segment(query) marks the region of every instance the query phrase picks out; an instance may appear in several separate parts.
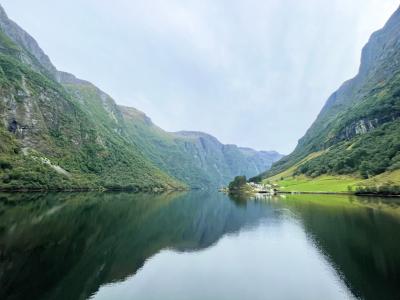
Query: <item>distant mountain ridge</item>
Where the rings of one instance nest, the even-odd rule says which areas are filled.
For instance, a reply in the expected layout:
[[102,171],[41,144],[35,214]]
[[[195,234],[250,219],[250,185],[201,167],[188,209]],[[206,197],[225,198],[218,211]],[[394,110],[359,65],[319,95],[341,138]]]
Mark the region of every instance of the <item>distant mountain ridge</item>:
[[268,171],[252,179],[258,180],[276,175],[290,170],[295,175],[304,175],[315,177],[326,174],[337,175],[346,174],[363,178],[370,178],[386,172],[393,172],[400,169],[400,27],[400,7],[391,17],[382,29],[373,33],[363,50],[359,72],[353,79],[347,81],[334,93],[329,98],[315,121],[299,141],[297,146],[293,152],[279,161]]
[[231,178],[239,174],[253,176],[269,166],[280,157],[277,153],[242,151],[238,146],[220,144],[215,138],[208,135],[196,138],[183,136],[179,133],[169,133],[154,125],[145,114],[135,109],[120,106],[107,94],[89,82],[77,78],[71,74],[57,70],[35,40],[14,22],[8,18],[4,10],[0,8],[0,189],[102,189],[178,189],[186,187],[206,187],[226,184]]
[[124,116],[129,134],[136,141],[139,148],[158,166],[163,170],[170,174],[194,187],[205,187],[226,185],[236,174],[240,174],[250,177],[257,174],[265,168],[269,168],[274,162],[280,159],[282,155],[273,151],[258,151],[248,148],[241,148],[235,145],[224,145],[218,139],[211,135],[201,132],[186,131],[174,132],[167,132],[152,123],[151,119],[141,112],[133,108],[123,107],[119,106]]

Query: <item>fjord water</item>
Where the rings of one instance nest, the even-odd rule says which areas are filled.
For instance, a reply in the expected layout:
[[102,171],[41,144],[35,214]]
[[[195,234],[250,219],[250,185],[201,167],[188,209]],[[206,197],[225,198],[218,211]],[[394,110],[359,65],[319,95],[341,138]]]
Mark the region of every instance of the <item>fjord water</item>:
[[400,243],[398,236],[400,229],[400,205],[395,199],[361,198],[347,196],[295,195],[257,199],[233,198],[214,192],[199,191],[190,193],[166,194],[96,193],[20,194],[0,194],[0,299],[260,299],[400,299]]

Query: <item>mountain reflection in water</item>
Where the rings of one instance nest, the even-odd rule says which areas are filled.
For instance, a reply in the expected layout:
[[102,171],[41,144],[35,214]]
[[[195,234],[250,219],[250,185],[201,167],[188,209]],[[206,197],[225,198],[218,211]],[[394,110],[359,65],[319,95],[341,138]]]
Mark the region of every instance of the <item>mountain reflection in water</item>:
[[358,297],[364,299],[399,299],[400,242],[395,237],[400,228],[399,207],[395,201],[386,202],[381,199],[352,198],[347,196],[314,196],[304,195],[259,199],[230,199],[222,194],[206,191],[186,193],[157,194],[103,193],[1,194],[0,199],[0,299],[7,299],[131,299],[157,299],[161,296],[165,299],[242,299],[248,297],[255,299],[284,299],[293,295],[298,299],[336,298],[340,295],[345,298]]

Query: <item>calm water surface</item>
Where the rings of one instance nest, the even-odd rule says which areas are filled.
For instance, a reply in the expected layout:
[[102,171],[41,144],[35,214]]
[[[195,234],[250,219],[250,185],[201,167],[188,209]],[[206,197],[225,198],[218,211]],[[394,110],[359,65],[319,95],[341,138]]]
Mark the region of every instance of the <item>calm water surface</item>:
[[142,300],[221,299],[400,299],[400,203],[394,199],[362,198],[343,196],[292,195],[283,197],[251,199],[233,198],[213,192],[200,191],[187,193],[154,195],[146,194],[116,193],[0,194],[0,299],[138,299]]

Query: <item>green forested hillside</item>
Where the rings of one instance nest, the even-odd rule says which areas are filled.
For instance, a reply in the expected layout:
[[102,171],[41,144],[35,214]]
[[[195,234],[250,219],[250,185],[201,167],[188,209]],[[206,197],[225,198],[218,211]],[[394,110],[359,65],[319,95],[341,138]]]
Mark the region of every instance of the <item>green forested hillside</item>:
[[89,82],[78,79],[71,74],[59,71],[52,65],[50,60],[32,37],[7,17],[4,11],[0,6],[0,190],[33,189],[172,189],[187,187],[207,187],[225,184],[237,174],[252,176],[267,168],[282,156],[275,152],[260,152],[231,145],[223,145],[214,137],[204,134],[188,135],[166,132],[154,125],[146,115],[133,108],[121,107],[108,95]]
[[[257,180],[279,176],[282,172],[287,176],[305,175],[314,178],[325,174],[330,175],[348,175],[362,179],[370,178],[386,172],[391,172],[400,168],[400,127],[399,123],[400,111],[400,10],[397,10],[383,28],[372,35],[368,43],[363,50],[360,68],[357,76],[343,84],[328,100],[316,120],[292,153],[273,165],[270,170],[252,179]],[[310,159],[305,159],[314,153],[319,153]],[[284,172],[289,169],[293,171],[289,174]]]
[[111,97],[90,83],[76,78],[72,74],[62,73],[61,82],[66,89],[80,104],[83,110],[90,116],[101,122],[98,123],[108,125],[102,130],[117,133],[125,138],[138,151],[161,170],[187,184],[191,187],[198,188],[214,187],[227,184],[231,178],[238,174],[244,174],[248,176],[255,175],[281,157],[279,153],[272,151],[268,152],[238,147],[234,145],[224,145],[215,138],[207,134],[196,132],[182,132],[174,133],[165,131],[157,126],[142,112],[134,108],[117,105]]
[[208,187],[218,184],[222,184],[220,178],[216,178],[215,173],[211,172],[209,173],[200,166],[197,165],[193,162],[197,159],[184,151],[182,145],[183,141],[176,137],[174,134],[166,132],[155,125],[151,121],[145,114],[133,108],[125,107],[120,107],[126,122],[126,130],[133,143],[136,143],[145,155],[158,166],[162,169],[178,178],[193,187]]
[[13,58],[0,57],[0,63],[2,79],[1,92],[2,99],[0,113],[2,120],[2,148],[1,158],[8,167],[1,169],[2,180],[1,189],[14,188],[87,188],[131,188],[176,187],[183,186],[176,181],[170,178],[150,163],[120,135],[114,134],[106,124],[86,114],[74,98],[69,95],[59,84],[44,76],[31,70]]
[[14,33],[19,30],[26,43],[33,43],[28,36],[2,13],[0,41],[0,127],[0,189],[43,189],[120,188],[145,189],[164,188],[182,188],[183,184],[162,172],[150,162],[122,136],[114,132],[107,122],[88,114],[75,97],[65,90],[52,73],[35,58],[33,54],[27,51],[28,46],[24,43],[18,44],[7,36],[4,30],[12,27]]

